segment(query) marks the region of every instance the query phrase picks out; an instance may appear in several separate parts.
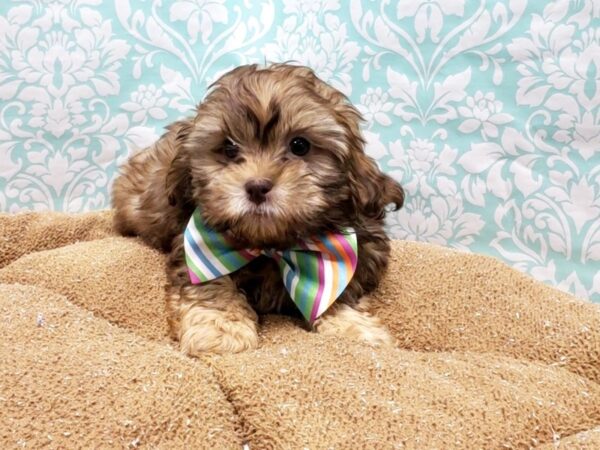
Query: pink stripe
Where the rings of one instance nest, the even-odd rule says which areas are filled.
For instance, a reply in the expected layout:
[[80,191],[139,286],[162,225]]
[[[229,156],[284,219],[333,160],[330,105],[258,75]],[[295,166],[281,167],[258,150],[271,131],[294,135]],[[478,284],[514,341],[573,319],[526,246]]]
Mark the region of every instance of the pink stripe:
[[241,250],[236,250],[240,255],[241,256],[248,261],[250,261],[256,258],[257,256],[257,255],[252,253],[245,249],[239,249]]
[[322,255],[318,254],[317,258],[318,266],[318,290],[316,295],[311,313],[311,322],[316,320],[322,298],[324,286],[324,265]]
[[349,256],[352,266],[353,270],[355,270],[357,265],[357,258],[356,254],[349,243],[348,242],[343,236],[339,236],[333,235],[332,238],[335,238],[343,247],[345,251],[345,253]]
[[307,243],[305,241],[301,240],[302,241],[298,242],[297,247],[298,247],[303,250],[309,250]]
[[198,277],[192,270],[188,269],[189,276],[192,284],[201,284],[202,282]]

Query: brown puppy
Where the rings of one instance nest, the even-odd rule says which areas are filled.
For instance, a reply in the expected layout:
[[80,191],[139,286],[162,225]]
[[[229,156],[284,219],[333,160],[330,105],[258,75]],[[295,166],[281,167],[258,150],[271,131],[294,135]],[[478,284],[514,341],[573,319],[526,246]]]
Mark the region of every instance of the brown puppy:
[[220,78],[212,87],[194,118],[174,123],[155,145],[131,157],[113,187],[116,226],[122,233],[139,235],[150,244],[169,252],[168,273],[170,284],[167,295],[169,321],[173,337],[179,340],[183,352],[192,355],[207,352],[237,352],[257,346],[257,313],[296,311],[284,287],[277,265],[270,259],[261,257],[239,271],[204,284],[191,285],[184,258],[183,232],[194,209],[199,206],[208,225],[233,237],[241,248],[288,248],[302,238],[309,238],[327,230],[354,227],[358,240],[358,263],[355,275],[343,294],[311,327],[318,332],[342,335],[376,344],[391,344],[392,339],[376,319],[366,312],[366,295],[376,287],[386,267],[390,248],[383,226],[386,205],[402,206],[404,195],[400,185],[379,171],[374,161],[364,154],[364,142],[359,130],[360,115],[343,94],[323,82],[308,68],[279,64],[260,69],[255,65],[239,67]]

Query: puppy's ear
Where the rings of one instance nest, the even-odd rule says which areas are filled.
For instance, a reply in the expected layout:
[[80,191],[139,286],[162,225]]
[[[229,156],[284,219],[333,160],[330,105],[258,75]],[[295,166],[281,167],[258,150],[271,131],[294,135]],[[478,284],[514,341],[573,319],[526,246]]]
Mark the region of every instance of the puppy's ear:
[[191,187],[190,183],[191,179],[187,155],[184,144],[192,128],[191,122],[183,122],[178,122],[169,127],[171,131],[175,133],[174,144],[176,151],[175,155],[167,172],[165,180],[165,189],[170,206],[181,205],[189,200]]
[[404,202],[404,192],[400,184],[389,176],[381,172],[372,158],[369,157],[362,152],[352,154],[350,161],[349,174],[352,199],[356,213],[371,218],[380,219],[385,216],[385,207],[390,204],[393,204],[393,210],[397,210],[401,208]]
[[385,216],[385,207],[390,204],[394,205],[392,210],[399,210],[404,202],[404,191],[398,182],[389,176],[381,172],[374,160],[365,154],[364,149],[366,143],[361,135],[359,125],[362,120],[360,113],[352,106],[346,102],[337,107],[339,121],[346,130],[347,134],[349,152],[348,167],[350,186],[355,212],[366,217],[380,219]]
[[373,159],[367,156],[364,151],[365,142],[360,131],[360,124],[363,120],[359,111],[351,104],[346,96],[321,80],[308,68],[294,70],[305,70],[304,77],[312,83],[315,90],[322,98],[332,105],[336,120],[344,129],[348,153],[346,157],[352,200],[356,214],[372,218],[383,218],[385,214],[385,207],[393,203],[396,211],[401,208],[404,202],[404,190],[395,180],[381,172]]

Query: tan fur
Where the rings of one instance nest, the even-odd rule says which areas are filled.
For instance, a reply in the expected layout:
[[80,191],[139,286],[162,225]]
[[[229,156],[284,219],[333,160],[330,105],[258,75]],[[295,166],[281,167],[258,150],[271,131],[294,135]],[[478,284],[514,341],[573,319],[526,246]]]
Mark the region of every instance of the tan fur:
[[[168,304],[176,308],[171,314],[180,319],[179,327],[173,327],[171,332],[178,331],[176,338],[180,341],[182,351],[191,355],[197,355],[203,352],[213,352],[217,353],[236,352],[255,348],[258,342],[257,325],[257,315],[229,277],[224,277],[210,284],[186,286],[180,293],[176,288],[173,292]],[[185,299],[193,299],[193,301],[182,301],[182,292]]]
[[363,341],[374,346],[390,346],[394,345],[394,339],[385,328],[378,318],[371,315],[366,311],[351,307],[346,304],[333,304],[325,314],[314,322],[313,328],[316,332],[327,335],[336,335],[359,341]]
[[[199,286],[190,285],[184,259],[182,233],[194,209],[199,206],[208,225],[228,235],[241,248],[287,248],[298,241],[332,229],[353,227],[358,235],[359,255],[357,273],[338,301],[314,327],[318,331],[333,332],[377,344],[390,344],[391,340],[381,326],[360,307],[361,298],[376,287],[387,265],[389,242],[383,230],[384,207],[391,202],[400,208],[404,198],[402,189],[394,180],[380,172],[373,160],[365,155],[359,127],[360,115],[342,94],[317,78],[311,70],[303,67],[280,64],[264,68],[242,66],[221,77],[199,106],[195,117],[173,124],[155,145],[132,158],[125,166],[113,189],[116,226],[124,234],[139,235],[150,244],[170,252],[169,262],[168,313],[173,337],[180,340],[182,350],[187,353],[243,351],[256,345],[256,312],[296,312],[283,286],[277,267],[271,261],[261,258],[230,276]],[[254,179],[268,180],[274,185],[263,203],[254,204],[243,186]],[[288,145],[294,137],[302,137],[310,143],[310,151],[304,156],[294,155]],[[238,154],[231,157],[224,150],[234,146]]]

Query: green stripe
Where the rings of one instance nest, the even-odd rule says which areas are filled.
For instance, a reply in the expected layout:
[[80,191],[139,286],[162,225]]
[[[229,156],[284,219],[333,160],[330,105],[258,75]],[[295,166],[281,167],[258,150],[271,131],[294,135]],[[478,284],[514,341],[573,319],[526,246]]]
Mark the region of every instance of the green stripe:
[[220,253],[218,257],[225,266],[230,270],[236,270],[248,264],[248,260],[247,260],[236,250],[232,248],[221,233],[213,232],[214,242],[216,243],[216,247],[220,249]]
[[236,250],[232,249],[221,234],[210,229],[204,224],[199,214],[194,214],[194,223],[197,230],[213,255],[231,272],[235,271],[246,265],[249,262],[241,256]]
[[[318,290],[318,267],[317,262],[314,256],[310,252],[304,253],[296,252],[299,273],[303,275],[300,278],[295,291],[295,301],[299,309],[301,310],[305,317],[310,317],[312,310],[312,306]],[[315,280],[311,283],[307,282],[306,280]]]
[[192,259],[186,254],[185,256],[187,265],[196,275],[202,282],[208,281],[207,280],[202,271],[197,267]]

